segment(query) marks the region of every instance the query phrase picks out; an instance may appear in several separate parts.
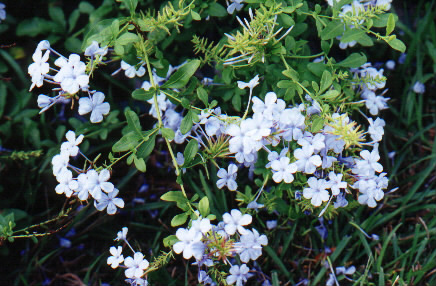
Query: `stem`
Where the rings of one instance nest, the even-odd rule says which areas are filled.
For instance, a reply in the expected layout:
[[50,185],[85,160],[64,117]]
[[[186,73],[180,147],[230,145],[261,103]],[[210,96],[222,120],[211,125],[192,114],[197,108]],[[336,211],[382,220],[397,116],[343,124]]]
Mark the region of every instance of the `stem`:
[[248,114],[249,108],[250,108],[250,104],[252,96],[252,88],[250,88],[250,91],[249,98],[246,110],[242,118],[242,120],[244,120]]

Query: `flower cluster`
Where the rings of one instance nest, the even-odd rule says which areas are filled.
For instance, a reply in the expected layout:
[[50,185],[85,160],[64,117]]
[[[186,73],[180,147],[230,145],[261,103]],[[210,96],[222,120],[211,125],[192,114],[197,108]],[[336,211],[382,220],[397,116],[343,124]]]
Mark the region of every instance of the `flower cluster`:
[[123,227],[121,231],[118,232],[117,236],[116,241],[123,241],[130,249],[133,253],[133,257],[129,256],[124,259],[123,252],[123,246],[114,247],[116,246],[111,246],[109,251],[111,255],[107,259],[107,264],[111,266],[114,269],[119,268],[117,267],[125,268],[126,281],[132,285],[138,285],[144,286],[148,285],[148,281],[143,277],[145,273],[144,271],[149,267],[149,262],[144,258],[144,254],[140,252],[135,252],[129,243],[127,239],[128,227]]
[[[52,89],[59,94],[54,97],[50,97],[41,93],[38,97],[38,106],[42,108],[41,112],[45,111],[56,103],[66,103],[75,99],[75,95],[80,91],[88,93],[88,97],[81,97],[79,100],[79,108],[78,113],[81,115],[91,113],[90,122],[97,123],[103,121],[103,115],[107,115],[110,110],[109,103],[104,102],[105,96],[102,92],[89,90],[89,74],[87,74],[87,67],[78,54],[72,54],[67,58],[63,56],[53,49],[48,41],[44,40],[39,43],[32,57],[34,62],[28,66],[28,72],[31,77],[32,83],[30,90],[35,87],[42,87],[44,82],[50,83],[59,86]],[[105,56],[107,52],[107,48],[100,48],[97,42],[93,42],[85,51],[85,56],[87,56],[92,60],[97,56],[101,57]],[[53,63],[58,68],[50,67],[48,61],[51,53],[59,57]],[[49,74],[51,70],[57,73],[53,75]]]
[[[52,160],[53,173],[59,184],[55,187],[56,194],[64,194],[69,198],[73,196],[82,201],[86,201],[90,198],[94,198],[94,204],[97,210],[102,211],[106,209],[108,214],[112,215],[116,213],[117,208],[124,208],[124,202],[121,198],[117,198],[119,191],[112,183],[108,182],[110,178],[110,171],[106,169],[101,170],[99,173],[91,167],[85,170],[82,170],[70,164],[70,157],[75,157],[79,154],[89,161],[80,151],[78,146],[80,145],[84,137],[83,135],[76,136],[75,132],[70,130],[66,134],[67,141],[62,143],[60,154],[55,155]],[[73,172],[79,175],[75,179],[73,176]],[[90,162],[92,167],[92,162]]]
[[[253,222],[250,214],[242,214],[238,209],[234,209],[229,213],[223,214],[223,220],[216,225],[212,225],[209,219],[199,217],[191,222],[190,228],[179,228],[176,233],[178,241],[173,246],[174,252],[178,254],[183,253],[183,258],[188,259],[194,257],[196,261],[194,264],[199,266],[199,283],[213,284],[213,281],[202,267],[206,269],[212,267],[220,261],[230,265],[229,274],[226,278],[228,284],[242,285],[252,275],[247,265],[251,260],[256,261],[262,254],[262,247],[268,244],[267,236],[261,234],[255,229],[251,230],[244,228]],[[238,255],[242,265],[231,265],[232,258]]]

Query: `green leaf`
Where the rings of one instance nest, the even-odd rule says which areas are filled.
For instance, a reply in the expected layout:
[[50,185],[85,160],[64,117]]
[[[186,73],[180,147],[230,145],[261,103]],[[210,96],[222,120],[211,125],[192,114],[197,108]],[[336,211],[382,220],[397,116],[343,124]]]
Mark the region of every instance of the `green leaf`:
[[208,95],[206,90],[202,87],[198,87],[197,92],[197,96],[203,103],[207,108],[208,102]]
[[142,172],[146,172],[146,166],[145,162],[143,158],[138,158],[136,155],[134,158],[134,162],[135,166],[138,170]]
[[327,40],[332,39],[343,34],[344,30],[344,24],[340,21],[332,21],[325,27],[321,34],[321,39],[323,40]]
[[365,55],[366,54],[353,53],[345,59],[337,64],[337,65],[341,67],[352,68],[357,68],[361,66],[368,61]]
[[138,4],[138,0],[118,0],[118,2],[121,2],[129,9],[130,13],[134,13],[136,8]]
[[325,69],[326,71],[326,64],[319,62],[321,63],[308,63],[307,66],[308,70],[312,72],[315,75],[319,77],[321,77]]
[[139,118],[135,112],[131,110],[126,108],[125,112],[125,116],[127,120],[128,125],[132,131],[134,131],[137,135],[142,137],[141,126],[139,120]]
[[123,152],[128,151],[135,148],[140,140],[141,140],[141,136],[137,136],[139,135],[135,132],[131,131],[125,135],[118,141],[112,146],[112,151],[115,152]]
[[154,149],[155,145],[155,143],[156,133],[151,136],[150,136],[148,140],[141,144],[141,145],[137,150],[137,151],[136,155],[140,158],[144,158],[150,155]]
[[187,200],[184,196],[182,192],[180,191],[169,191],[160,197],[160,199],[166,201],[175,202],[180,201]]
[[289,78],[291,78],[294,82],[298,82],[299,80],[299,73],[293,69],[291,68],[289,68],[287,69],[283,71],[282,70],[282,74]]
[[339,91],[335,90],[330,90],[328,91],[323,95],[322,96],[323,99],[331,100],[337,97],[340,93]]
[[391,13],[390,12],[388,19],[386,29],[386,35],[390,35],[393,31],[395,27],[395,18],[393,14]]
[[403,53],[406,51],[406,46],[401,40],[397,39],[393,39],[393,40],[388,41],[388,44],[394,49]]
[[132,93],[132,97],[137,100],[143,101],[147,101],[153,98],[153,96],[156,92],[157,91],[153,88],[148,89],[150,90],[145,90],[142,88],[141,88],[134,90]]
[[224,8],[221,4],[214,2],[209,4],[208,10],[207,10],[209,15],[213,17],[224,17],[228,15],[226,8]]
[[70,15],[68,21],[68,31],[69,33],[73,31],[78,20],[80,16],[80,11],[77,9],[75,9]]
[[234,94],[232,97],[232,104],[234,109],[239,112],[241,109],[241,95],[239,94]]
[[186,147],[184,151],[184,160],[185,158],[184,165],[186,166],[193,160],[196,155],[198,151],[198,144],[197,140],[193,139],[191,140],[190,140]]
[[204,218],[208,216],[210,212],[209,201],[207,196],[204,196],[199,202],[198,209],[202,217]]
[[363,30],[357,29],[354,29],[356,28],[345,31],[345,32],[341,38],[340,42],[341,41],[343,43],[348,43],[354,41],[356,41],[364,35],[365,35],[365,32]]
[[314,116],[313,120],[312,121],[311,132],[314,133],[315,133],[322,129],[324,125],[324,119],[322,117],[318,116]]
[[56,23],[61,26],[63,30],[66,28],[66,21],[65,16],[63,11],[60,7],[50,6],[48,9],[49,15],[52,20]]
[[139,41],[139,36],[133,33],[127,32],[125,33],[124,33],[116,40],[116,44],[124,46],[128,44],[133,43]]
[[79,5],[79,9],[80,13],[89,14],[93,12],[95,8],[88,2],[86,1],[81,1]]
[[196,12],[192,10],[191,11],[191,15],[192,19],[196,21],[200,21],[201,20],[201,16]]
[[25,36],[34,37],[40,34],[46,34],[60,32],[62,31],[59,28],[60,26],[53,22],[45,20],[45,19],[35,17],[35,18],[30,19],[26,19],[24,20],[17,26],[16,33],[17,36]]
[[171,221],[171,226],[174,227],[179,226],[183,224],[187,221],[188,217],[188,215],[187,213],[183,213],[175,216]]
[[168,128],[161,128],[162,136],[169,140],[173,140],[175,136],[175,132],[172,129]]
[[182,120],[180,128],[180,130],[183,135],[189,132],[191,129],[193,125],[193,120],[192,111],[190,110]]
[[318,92],[322,93],[326,90],[331,86],[333,81],[332,80],[332,76],[330,72],[326,70],[325,70],[322,75],[322,76],[320,84],[320,91]]
[[165,247],[172,247],[175,243],[179,241],[176,235],[171,235],[163,239],[163,243]]
[[277,83],[277,87],[286,89],[289,88],[293,87],[295,86],[294,82],[293,82],[289,80],[281,80]]
[[191,60],[178,69],[169,79],[168,81],[164,83],[161,87],[164,88],[183,88],[196,71],[198,68],[200,64],[200,60]]

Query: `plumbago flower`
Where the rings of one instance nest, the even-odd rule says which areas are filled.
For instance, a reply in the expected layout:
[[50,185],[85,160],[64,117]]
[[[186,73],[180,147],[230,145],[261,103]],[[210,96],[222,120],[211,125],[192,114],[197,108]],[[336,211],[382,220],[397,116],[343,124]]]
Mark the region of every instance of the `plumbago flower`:
[[114,269],[116,269],[119,265],[121,263],[124,261],[124,258],[122,254],[122,247],[120,246],[117,247],[119,248],[115,248],[113,245],[110,249],[110,253],[113,255],[107,258],[107,264],[112,266],[111,267]]
[[96,92],[91,96],[87,97],[83,97],[79,99],[79,114],[82,115],[92,112],[91,113],[90,121],[93,123],[100,123],[103,119],[103,115],[107,115],[110,111],[110,107],[109,103],[103,102],[106,96],[101,92]]
[[230,285],[232,285],[236,283],[236,286],[241,286],[246,282],[248,278],[252,276],[253,274],[248,273],[250,270],[247,266],[246,264],[242,264],[241,266],[237,265],[232,266],[229,271],[230,275],[226,278],[226,282]]
[[28,72],[32,79],[32,84],[29,90],[30,92],[35,86],[40,87],[44,84],[43,83],[44,76],[48,74],[50,69],[49,63],[46,62],[49,58],[50,51],[48,49],[44,54],[43,56],[42,51],[43,50],[37,49],[34,53],[32,57],[34,63],[30,64],[28,68]]
[[117,206],[119,208],[124,208],[124,201],[120,198],[115,197],[118,195],[119,191],[118,189],[114,188],[114,190],[106,195],[107,194],[101,193],[101,198],[94,201],[94,204],[97,210],[102,211],[106,208],[107,208],[107,212],[110,216],[111,215],[115,214],[117,210]]
[[231,163],[228,167],[228,171],[222,168],[218,171],[217,175],[220,179],[216,183],[218,188],[220,189],[224,187],[226,185],[228,189],[232,191],[236,191],[237,187],[236,179],[237,175],[237,171],[238,169],[236,165]]
[[303,191],[303,196],[307,199],[311,199],[312,206],[313,205],[317,207],[321,205],[323,201],[324,202],[328,201],[330,197],[329,192],[325,189],[327,189],[331,186],[329,184],[326,180],[322,179],[318,179],[314,177],[310,177],[308,181],[309,188],[305,188]]
[[60,83],[62,89],[69,94],[73,94],[77,93],[80,89],[84,90],[88,90],[89,76],[85,73],[86,69],[86,65],[80,60],[80,56],[76,54],[71,54],[68,59],[61,57],[56,60],[55,65],[61,68],[59,71],[53,78],[54,81]]
[[129,257],[125,258],[124,263],[124,264],[127,268],[125,271],[125,276],[128,278],[140,278],[144,275],[144,270],[148,268],[149,264],[149,263],[145,258],[144,260],[144,255],[140,252],[135,252],[133,258],[129,256]]

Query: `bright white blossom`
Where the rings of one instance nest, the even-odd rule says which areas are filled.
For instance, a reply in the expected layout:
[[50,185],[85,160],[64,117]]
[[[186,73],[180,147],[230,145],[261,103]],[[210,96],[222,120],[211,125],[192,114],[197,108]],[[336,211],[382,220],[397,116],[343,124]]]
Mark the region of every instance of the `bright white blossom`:
[[78,145],[83,141],[84,135],[80,135],[76,138],[75,132],[70,130],[66,133],[66,137],[67,141],[61,144],[61,153],[65,153],[73,157],[77,155],[79,151]]
[[237,172],[238,168],[235,164],[230,164],[228,167],[228,171],[222,168],[220,168],[217,174],[218,178],[221,178],[219,179],[218,179],[216,184],[219,189],[224,188],[222,187],[227,186],[228,189],[232,191],[236,191],[237,187],[237,184],[235,180],[237,176]]
[[61,194],[64,193],[67,197],[71,197],[72,194],[74,190],[78,189],[79,186],[77,181],[72,179],[72,173],[70,170],[66,169],[62,169],[62,170],[56,177],[59,183],[56,187],[55,190],[57,194]]
[[149,264],[149,263],[145,258],[144,260],[144,256],[141,252],[137,252],[134,254],[134,258],[130,257],[130,256],[126,258],[125,257],[124,264],[127,268],[125,271],[125,276],[128,278],[139,278],[144,274],[144,270],[148,268]]
[[247,88],[248,87],[252,92],[253,88],[259,84],[259,75],[256,75],[255,77],[251,79],[248,83],[242,81],[238,81],[238,87],[241,89]]
[[313,155],[314,149],[311,145],[306,145],[301,148],[297,149],[294,151],[294,155],[297,160],[295,163],[297,165],[298,171],[302,171],[308,174],[312,174],[315,172],[316,168],[322,165],[322,161],[320,156],[318,155]]
[[246,234],[246,229],[242,226],[245,226],[251,224],[252,220],[252,216],[248,214],[246,214],[242,215],[242,214],[239,210],[235,209],[234,209],[229,213],[225,213],[223,216],[223,221],[225,224],[224,228],[225,232],[229,235],[233,235],[237,231],[241,234]]
[[183,252],[183,257],[186,259],[190,259],[193,255],[198,261],[202,258],[204,251],[204,245],[201,241],[202,237],[202,233],[196,229],[192,228],[188,230],[183,228],[179,228],[176,233],[176,237],[180,240],[174,244],[173,247],[175,253],[179,254]]
[[297,165],[294,163],[290,163],[290,159],[287,157],[282,157],[278,160],[276,160],[272,162],[271,167],[273,171],[273,178],[274,182],[279,183],[283,181],[286,183],[291,183],[294,179],[293,175],[291,175],[297,171]]
[[329,188],[329,184],[323,179],[318,179],[314,177],[309,177],[308,182],[309,188],[305,188],[303,191],[303,196],[307,199],[311,199],[311,203],[312,205],[317,207],[321,205],[323,201],[324,202],[328,201],[330,196],[328,191],[325,189]]
[[43,84],[43,80],[45,75],[49,72],[50,68],[49,63],[46,62],[49,58],[50,51],[46,51],[43,55],[41,50],[37,49],[34,53],[32,57],[34,63],[30,64],[28,68],[28,72],[31,77],[32,80],[32,84],[29,90],[33,90],[34,86],[41,87]]
[[418,94],[423,94],[425,91],[425,85],[422,83],[418,81],[416,82],[415,83],[413,87],[413,91]]
[[89,76],[85,73],[86,69],[86,66],[84,62],[80,61],[80,56],[76,54],[71,54],[68,59],[61,57],[56,60],[55,65],[61,68],[59,71],[53,78],[54,81],[60,83],[61,87],[64,91],[68,93],[73,94],[77,93],[80,89],[84,90],[88,90]]
[[116,214],[117,208],[124,208],[124,201],[120,198],[115,197],[118,195],[119,191],[118,189],[114,188],[114,190],[106,195],[105,193],[101,193],[101,195],[100,199],[94,201],[94,204],[97,210],[102,211],[106,208],[107,208],[107,213],[110,215]]
[[340,189],[346,189],[347,187],[347,182],[342,181],[343,174],[337,174],[333,172],[331,172],[329,173],[329,177],[330,189],[332,190],[332,194],[336,196],[337,195],[339,195],[340,191]]
[[230,285],[232,285],[236,283],[236,286],[242,286],[252,274],[249,274],[249,269],[246,264],[242,264],[241,266],[237,265],[233,265],[229,270],[230,275],[226,277],[226,282]]
[[121,70],[122,68],[125,72],[126,77],[130,78],[134,78],[135,76],[140,77],[142,77],[145,73],[145,69],[142,65],[137,69],[133,66],[123,61],[121,61]]
[[79,109],[78,111],[81,116],[90,112],[91,112],[90,121],[93,123],[100,123],[103,119],[103,115],[107,115],[110,111],[110,107],[109,103],[103,102],[106,96],[101,92],[95,92],[92,96],[88,97],[83,97],[79,99]]
[[107,263],[109,266],[110,264],[113,269],[116,269],[119,265],[121,263],[124,261],[124,258],[122,254],[122,247],[120,246],[117,248],[113,246],[111,247],[110,248],[110,252],[112,256],[109,256],[107,259]]
[[245,234],[241,235],[240,242],[236,242],[235,245],[236,250],[239,255],[242,262],[246,263],[251,260],[255,260],[262,255],[262,246],[268,245],[268,240],[266,235],[260,235],[254,228],[252,231],[246,230]]
[[99,47],[99,43],[97,41],[93,41],[86,49],[84,55],[87,56],[91,57],[95,57],[95,55],[105,56],[108,50],[107,46],[105,47]]
[[128,228],[127,227],[123,227],[122,230],[117,233],[117,237],[115,239],[116,241],[125,240],[126,240],[127,235],[128,231]]

